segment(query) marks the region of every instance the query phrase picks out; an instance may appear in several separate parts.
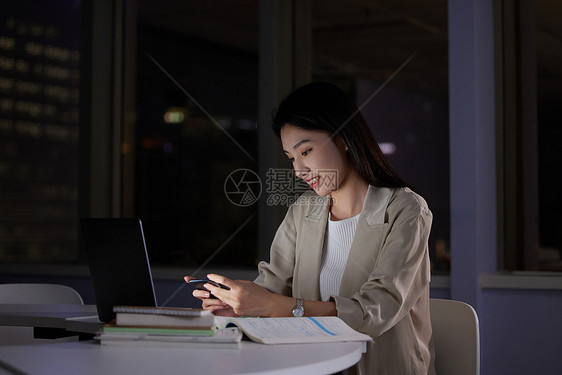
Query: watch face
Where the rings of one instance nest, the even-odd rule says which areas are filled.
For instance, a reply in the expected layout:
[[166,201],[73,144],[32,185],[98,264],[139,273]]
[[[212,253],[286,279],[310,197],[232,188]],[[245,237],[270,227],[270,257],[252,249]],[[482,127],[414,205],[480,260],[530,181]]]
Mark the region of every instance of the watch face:
[[291,310],[295,318],[296,317],[302,317],[304,314],[304,309],[301,307]]

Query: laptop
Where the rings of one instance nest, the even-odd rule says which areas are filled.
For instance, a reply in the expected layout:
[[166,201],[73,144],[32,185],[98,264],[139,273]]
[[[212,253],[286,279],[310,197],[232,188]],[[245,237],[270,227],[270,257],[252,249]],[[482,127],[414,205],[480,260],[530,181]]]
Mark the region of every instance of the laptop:
[[80,220],[80,243],[87,257],[94,290],[99,319],[103,322],[109,322],[115,318],[112,306],[121,305],[146,306],[157,306],[152,275],[141,220],[133,218],[89,218]]

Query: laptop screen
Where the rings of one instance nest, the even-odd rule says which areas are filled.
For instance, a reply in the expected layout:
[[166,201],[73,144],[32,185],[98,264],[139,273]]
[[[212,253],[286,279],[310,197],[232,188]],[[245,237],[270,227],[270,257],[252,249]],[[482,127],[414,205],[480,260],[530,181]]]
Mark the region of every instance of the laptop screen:
[[93,218],[80,220],[80,242],[88,260],[96,301],[99,319],[103,322],[108,322],[114,319],[113,306],[118,305],[157,306],[152,277],[142,226],[140,219],[126,218]]

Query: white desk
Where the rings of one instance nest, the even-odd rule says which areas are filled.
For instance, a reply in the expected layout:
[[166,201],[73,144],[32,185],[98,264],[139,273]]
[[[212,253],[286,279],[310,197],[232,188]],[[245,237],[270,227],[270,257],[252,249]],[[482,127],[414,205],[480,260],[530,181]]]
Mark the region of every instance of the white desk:
[[93,341],[78,342],[22,346],[0,346],[0,375],[3,369],[15,373],[35,375],[47,374],[112,375],[133,374],[137,375],[160,374],[170,375],[179,374],[229,375],[234,374],[268,374],[272,375],[291,374],[331,374],[349,368],[360,360],[364,343],[356,342],[287,345],[265,345],[243,341],[239,349],[202,349],[192,348],[103,346]]

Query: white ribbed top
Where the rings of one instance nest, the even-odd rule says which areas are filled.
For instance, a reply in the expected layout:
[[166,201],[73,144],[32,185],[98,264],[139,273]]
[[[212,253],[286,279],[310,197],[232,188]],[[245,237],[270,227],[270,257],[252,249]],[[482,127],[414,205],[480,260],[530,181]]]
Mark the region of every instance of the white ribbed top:
[[320,293],[322,301],[327,301],[333,295],[338,295],[343,274],[359,218],[359,215],[350,218],[338,221],[332,221],[329,217],[325,238],[322,263],[320,273]]

